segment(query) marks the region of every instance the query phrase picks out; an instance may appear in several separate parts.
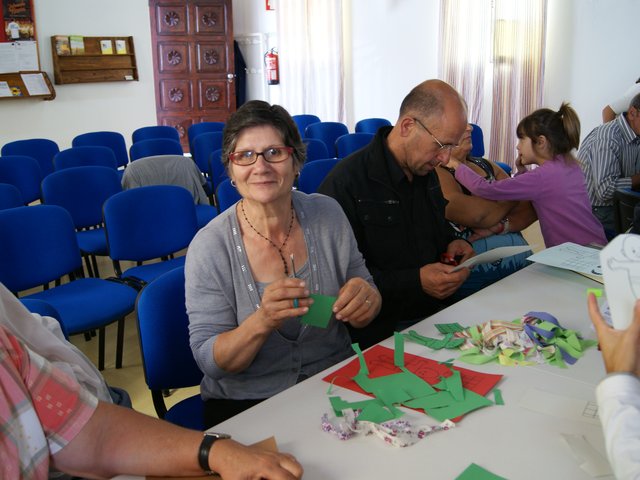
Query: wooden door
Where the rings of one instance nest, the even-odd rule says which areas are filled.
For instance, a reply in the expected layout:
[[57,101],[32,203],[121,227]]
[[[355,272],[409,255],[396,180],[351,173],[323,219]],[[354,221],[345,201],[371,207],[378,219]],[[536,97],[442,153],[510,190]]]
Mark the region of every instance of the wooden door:
[[203,121],[225,121],[236,106],[234,75],[234,58],[232,12],[232,0],[149,0],[153,49],[157,120],[159,125],[174,126],[179,132],[184,151],[188,151],[187,129],[191,124]]

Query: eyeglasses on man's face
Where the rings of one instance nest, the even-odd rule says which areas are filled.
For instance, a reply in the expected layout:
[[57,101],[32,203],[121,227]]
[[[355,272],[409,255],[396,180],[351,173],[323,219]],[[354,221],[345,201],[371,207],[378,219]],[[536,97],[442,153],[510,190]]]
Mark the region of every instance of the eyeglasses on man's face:
[[412,117],[414,121],[418,123],[433,139],[438,145],[440,150],[451,150],[458,147],[460,145],[456,144],[444,144],[438,140],[438,139],[418,118]]
[[258,156],[262,155],[265,161],[269,163],[279,163],[289,158],[293,152],[293,147],[283,146],[273,146],[261,152],[251,150],[232,152],[234,153],[229,154],[229,160],[233,163],[240,166],[246,166],[254,164],[257,160]]

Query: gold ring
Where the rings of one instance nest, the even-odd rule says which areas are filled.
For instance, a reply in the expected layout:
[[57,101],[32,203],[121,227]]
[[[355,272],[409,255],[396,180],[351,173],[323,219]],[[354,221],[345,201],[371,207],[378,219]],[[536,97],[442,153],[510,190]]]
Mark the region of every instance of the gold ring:
[[364,303],[366,303],[369,308],[372,304],[372,303],[368,298],[366,299],[365,299]]

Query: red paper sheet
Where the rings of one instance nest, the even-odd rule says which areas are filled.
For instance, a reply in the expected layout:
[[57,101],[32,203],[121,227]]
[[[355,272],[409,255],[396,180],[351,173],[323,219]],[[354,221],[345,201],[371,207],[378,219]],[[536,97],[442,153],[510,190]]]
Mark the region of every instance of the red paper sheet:
[[[411,354],[405,352],[404,359],[406,368],[433,386],[440,381],[440,377],[447,377],[451,375],[448,367],[430,359]],[[363,353],[369,370],[369,377],[374,378],[402,372],[394,364],[394,350],[377,345]],[[502,377],[502,375],[480,373],[472,370],[452,366],[456,370],[460,371],[463,387],[484,396],[493,389]],[[356,356],[353,361],[326,376],[323,380],[338,386],[371,396],[372,395],[362,390],[352,378],[359,372],[360,368],[359,360]]]

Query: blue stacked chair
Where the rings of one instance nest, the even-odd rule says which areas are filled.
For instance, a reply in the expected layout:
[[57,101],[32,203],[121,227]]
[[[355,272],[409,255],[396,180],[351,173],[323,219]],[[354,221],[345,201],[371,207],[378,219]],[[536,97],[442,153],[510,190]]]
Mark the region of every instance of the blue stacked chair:
[[355,126],[355,133],[367,133],[376,134],[379,128],[385,126],[390,126],[392,125],[390,121],[384,118],[373,118],[369,118],[363,119],[357,122]]
[[307,125],[304,136],[306,138],[312,138],[322,140],[325,144],[329,153],[329,156],[336,156],[335,143],[338,137],[349,133],[346,125],[339,122],[321,122]]
[[159,418],[184,427],[203,431],[203,402],[199,394],[193,396],[181,401],[167,409],[163,396],[164,390],[196,386],[200,384],[203,375],[195,361],[189,344],[188,321],[185,304],[185,288],[184,267],[179,267],[162,275],[142,290],[136,306],[139,337],[145,381],[151,391],[154,407]]
[[25,204],[29,204],[41,198],[41,191],[40,187],[42,179],[42,174],[39,163],[33,157],[17,155],[0,157],[0,183],[7,183],[13,185],[19,190],[21,197]]
[[298,180],[298,189],[301,191],[309,194],[316,193],[318,188],[324,179],[340,160],[336,158],[318,160],[305,164],[301,170]]
[[236,188],[231,182],[232,181],[228,178],[222,181],[218,186],[216,190],[216,196],[219,212],[222,212],[232,206],[236,203],[242,198]]
[[104,131],[98,131],[94,132],[90,132],[78,135],[72,139],[72,147],[83,146],[102,146],[110,148],[115,155],[118,168],[125,167],[129,162],[129,158],[124,137],[120,132]]
[[98,367],[104,370],[105,344],[105,326],[117,321],[118,325],[116,353],[116,369],[122,366],[125,316],[133,311],[137,294],[136,290],[122,283],[96,278],[82,278],[82,261],[72,217],[64,208],[53,205],[39,205],[0,210],[0,271],[0,281],[15,294],[58,280],[68,274],[71,281],[22,297],[46,302],[58,312],[60,321],[69,335],[99,330],[99,354]]
[[67,168],[86,166],[101,166],[117,170],[117,161],[112,149],[102,146],[78,146],[63,150],[54,156],[54,170],[56,171]]
[[43,178],[53,171],[53,158],[59,152],[59,148],[56,142],[48,139],[37,138],[31,139],[14,141],[6,144],[1,148],[1,156],[17,155],[34,157],[40,166],[41,174]]
[[312,161],[320,159],[330,158],[329,152],[324,142],[318,139],[314,139],[304,138],[303,141],[306,146],[306,161]]
[[335,146],[338,158],[343,158],[369,144],[374,139],[374,135],[370,133],[349,133],[338,138],[335,143]]
[[297,126],[301,136],[303,136],[307,126],[313,123],[318,123],[322,121],[318,116],[311,114],[299,114],[297,115],[293,115],[292,118]]
[[129,154],[132,162],[140,158],[162,155],[183,155],[183,150],[181,144],[176,140],[165,138],[155,138],[153,139],[141,140],[133,144],[130,148]]
[[484,157],[485,153],[484,140],[482,128],[475,124],[471,124],[473,128],[471,133],[472,149],[470,153],[471,156],[480,158]]
[[177,129],[171,126],[159,125],[152,126],[147,126],[136,129],[132,134],[132,143],[136,143],[143,140],[163,138],[174,140],[180,143],[180,135]]
[[0,183],[0,211],[9,208],[13,208],[25,205],[22,199],[20,191],[17,187],[11,184],[7,183]]
[[193,156],[194,149],[193,140],[199,135],[203,133],[216,132],[222,132],[224,128],[225,124],[224,122],[202,122],[198,123],[194,123],[188,128],[187,133],[190,151]]

